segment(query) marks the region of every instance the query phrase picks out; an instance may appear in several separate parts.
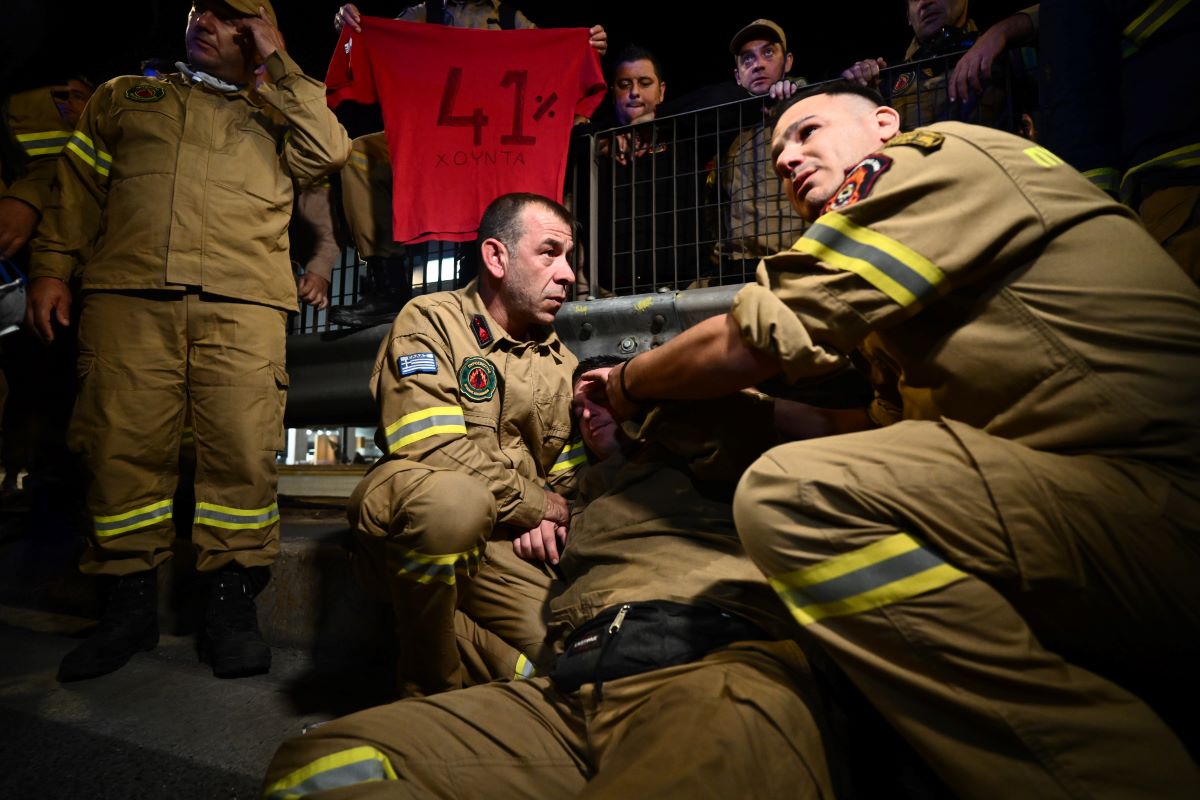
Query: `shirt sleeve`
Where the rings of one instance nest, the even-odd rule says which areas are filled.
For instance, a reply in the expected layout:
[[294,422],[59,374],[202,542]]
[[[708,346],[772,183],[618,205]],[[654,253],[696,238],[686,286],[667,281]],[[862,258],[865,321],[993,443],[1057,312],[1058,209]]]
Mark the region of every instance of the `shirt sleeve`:
[[283,147],[282,157],[290,175],[302,189],[324,176],[340,168],[348,159],[351,145],[347,133],[326,104],[324,84],[307,76],[285,51],[278,50],[266,59],[267,73],[271,81],[258,90],[258,95],[268,104],[280,112],[288,125]]
[[452,353],[438,332],[418,313],[410,313],[397,329],[414,331],[390,339],[378,362],[374,388],[381,414],[382,445],[388,455],[474,475],[487,484],[496,500],[498,521],[527,529],[541,521],[545,503],[542,483],[522,475],[501,450],[495,429],[473,423],[468,429]]
[[33,243],[30,272],[31,278],[52,277],[67,281],[81,268],[99,236],[101,215],[108,193],[113,162],[112,149],[106,138],[108,115],[111,104],[111,84],[103,84],[95,93],[87,105],[75,130],[66,144],[63,156],[56,162],[56,178],[58,189],[44,210],[43,218]]
[[889,147],[854,167],[824,213],[789,250],[761,262],[756,281],[736,295],[732,312],[750,346],[775,354],[789,379],[819,376],[843,365],[849,354],[873,331],[883,331],[920,313],[958,287],[1026,261],[1045,230],[1044,212],[1030,199],[1039,186],[1054,192],[1058,181],[1083,180],[1060,160],[1016,137],[993,134],[986,149],[965,138],[935,133],[912,146]]

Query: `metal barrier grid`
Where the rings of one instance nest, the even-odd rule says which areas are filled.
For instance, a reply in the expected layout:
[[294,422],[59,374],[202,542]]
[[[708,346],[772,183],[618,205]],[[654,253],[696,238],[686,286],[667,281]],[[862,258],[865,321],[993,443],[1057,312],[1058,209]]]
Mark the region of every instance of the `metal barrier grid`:
[[[770,159],[771,109],[774,104],[759,96],[636,124],[577,135],[573,141],[563,199],[580,222],[573,258],[577,276],[576,299],[630,295],[743,283],[753,279],[759,259],[790,247],[808,225],[793,211]],[[950,104],[947,95],[947,78],[963,51],[883,69],[878,87],[885,100],[900,111],[904,130],[951,118],[1031,135],[1036,112],[1035,65],[1030,50],[1013,50],[994,65],[992,80],[984,92],[967,102]],[[469,279],[460,269],[464,243],[432,241],[406,247],[415,295],[455,288]],[[347,305],[358,301],[364,270],[352,246],[346,246],[331,278],[331,305]],[[289,334],[335,332],[341,329],[329,321],[327,311],[305,307],[289,321]],[[350,240],[339,212],[342,241]]]

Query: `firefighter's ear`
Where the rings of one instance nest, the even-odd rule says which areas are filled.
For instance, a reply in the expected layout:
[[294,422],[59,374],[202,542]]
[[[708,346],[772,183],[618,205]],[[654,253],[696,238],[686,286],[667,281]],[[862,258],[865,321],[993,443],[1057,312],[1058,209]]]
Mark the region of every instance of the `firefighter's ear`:
[[509,254],[503,242],[495,238],[488,238],[481,243],[481,259],[484,267],[491,276],[497,281],[503,280],[506,272]]

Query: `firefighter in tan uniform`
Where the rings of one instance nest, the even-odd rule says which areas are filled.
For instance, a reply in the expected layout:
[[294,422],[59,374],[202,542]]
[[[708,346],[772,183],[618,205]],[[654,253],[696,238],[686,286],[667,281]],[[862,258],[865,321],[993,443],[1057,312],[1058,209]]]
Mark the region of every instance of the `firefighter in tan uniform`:
[[[388,454],[375,465],[350,498],[350,518],[368,560],[391,591],[399,642],[398,685],[401,694],[430,694],[463,686],[467,681],[531,674],[535,665],[544,664],[544,604],[552,575],[514,557],[507,540],[489,548],[489,539],[509,539],[536,528],[552,540],[561,535],[568,520],[566,500],[553,489],[567,483],[583,459],[581,443],[570,441],[570,376],[576,360],[551,328],[574,274],[565,258],[573,243],[571,214],[555,202],[537,195],[510,194],[491,202],[480,223],[480,278],[463,289],[417,297],[394,322],[376,360],[372,391],[380,410],[381,448]],[[455,641],[457,609],[508,644],[498,676],[474,661],[465,665]],[[457,630],[475,627],[460,619]]]
[[[60,680],[88,678],[117,669],[135,652],[157,643],[155,569],[171,555],[173,494],[185,414],[192,414],[197,459],[193,537],[200,571],[214,573],[205,626],[205,651],[217,676],[234,676],[267,670],[271,653],[258,631],[253,598],[278,550],[279,514],[275,499],[275,452],[282,446],[285,391],[284,349],[286,313],[296,308],[296,287],[289,267],[287,231],[295,181],[303,186],[340,167],[349,152],[348,137],[324,104],[323,85],[305,76],[284,50],[269,2],[196,2],[189,15],[185,42],[190,62],[181,73],[154,79],[117,77],[96,90],[58,165],[61,200],[49,209],[35,247],[27,321],[47,340],[54,338],[54,323],[67,324],[71,295],[64,281],[81,268],[80,393],[70,435],[93,477],[88,500],[94,526],[80,568],[86,573],[113,577],[107,610],[92,636],[62,660]],[[266,80],[255,88],[255,63],[265,67]]]
[[[834,793],[815,711],[820,704],[807,661],[795,641],[796,626],[741,547],[733,525],[731,499],[737,476],[764,449],[777,441],[775,403],[746,395],[683,407],[656,407],[629,439],[620,433],[608,409],[577,393],[575,409],[583,438],[595,461],[580,479],[569,540],[560,565],[569,585],[553,601],[552,641],[566,653],[550,676],[473,687],[431,698],[400,701],[332,722],[283,744],[267,772],[265,798],[338,796],[585,797],[778,797],[833,798]],[[526,555],[541,556],[541,543],[528,536]],[[602,357],[584,363],[612,364],[621,360]]]
[[757,283],[738,293],[731,315],[714,318],[606,375],[605,390],[626,416],[636,399],[718,394],[780,372],[796,381],[835,371],[859,346],[872,357],[879,399],[864,417],[863,432],[780,446],[753,465],[739,486],[734,515],[744,544],[794,615],[960,797],[1195,797],[1200,790],[1195,765],[1170,728],[1136,696],[1088,670],[1094,669],[1127,684],[1149,676],[1164,708],[1174,702],[1191,714],[1200,626],[1200,515],[1197,407],[1200,389],[1200,295],[1127,209],[1112,201],[1050,152],[1008,134],[950,122],[898,136],[899,116],[868,89],[837,82],[786,106],[775,132],[776,163],[795,202],[815,224],[789,251],[762,262]]
[[[0,453],[0,467],[4,472],[0,497],[18,491],[18,474],[27,469],[23,487],[33,506],[50,513],[41,513],[43,525],[54,527],[53,517],[62,511],[65,525],[70,525],[70,509],[79,505],[78,479],[66,446],[65,431],[74,397],[74,343],[66,339],[48,351],[31,331],[23,328],[0,336],[0,367],[6,383]],[[52,196],[56,162],[67,142],[90,88],[74,78],[69,85],[44,86],[13,94],[0,103],[0,256],[26,268],[29,243]],[[11,286],[0,290],[0,330],[18,321],[23,311],[24,296]],[[16,278],[6,266],[1,284]],[[70,103],[72,94],[83,102]]]

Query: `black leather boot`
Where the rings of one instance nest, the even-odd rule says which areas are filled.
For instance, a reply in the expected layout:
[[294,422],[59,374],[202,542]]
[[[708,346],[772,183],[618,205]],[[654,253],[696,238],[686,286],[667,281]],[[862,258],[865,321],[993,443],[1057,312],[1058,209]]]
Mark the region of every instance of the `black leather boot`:
[[[254,597],[265,583],[266,568],[258,568],[254,571],[235,565],[229,565],[214,574],[205,619],[205,645],[203,650],[215,676],[222,678],[244,677],[269,672],[272,652],[260,633]],[[259,569],[264,579],[256,580]]]
[[412,295],[411,278],[408,266],[401,257],[367,257],[366,262],[366,279],[362,284],[359,301],[351,306],[337,306],[330,310],[330,321],[341,326],[359,329],[390,323]]
[[96,677],[110,673],[125,665],[136,652],[152,650],[157,645],[159,637],[157,599],[157,569],[151,570],[117,578],[110,588],[105,611],[98,625],[84,642],[68,653],[61,661],[57,677],[60,682],[76,681]]

